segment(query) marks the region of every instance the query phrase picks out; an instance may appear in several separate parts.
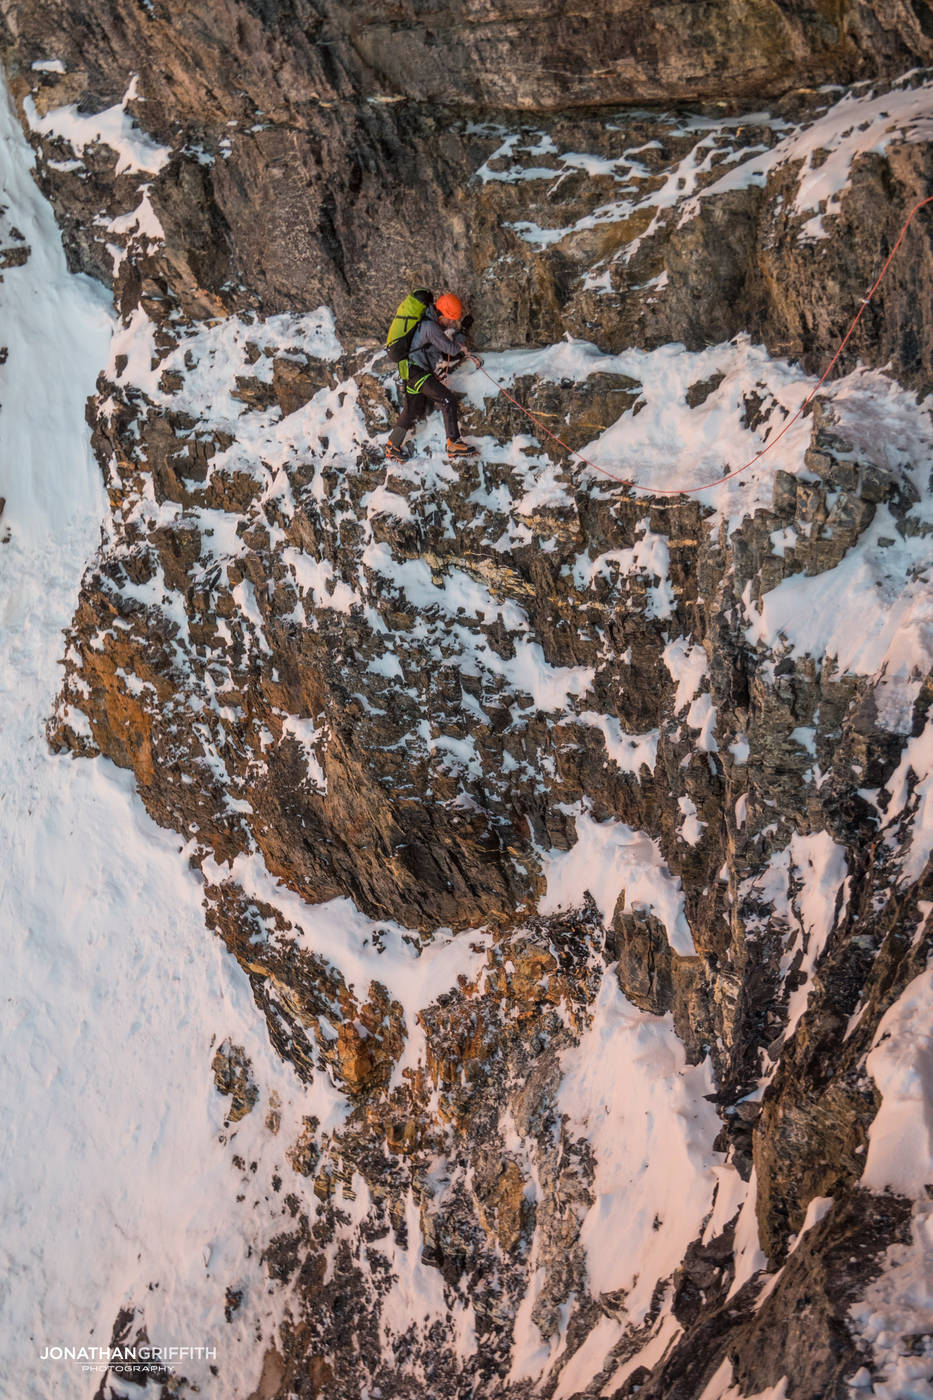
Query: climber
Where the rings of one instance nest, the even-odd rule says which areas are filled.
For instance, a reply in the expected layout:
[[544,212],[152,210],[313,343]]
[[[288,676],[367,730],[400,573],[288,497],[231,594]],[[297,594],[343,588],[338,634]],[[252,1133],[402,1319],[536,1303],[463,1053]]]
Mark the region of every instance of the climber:
[[464,317],[462,303],[454,293],[445,292],[426,308],[412,335],[407,360],[402,362],[404,405],[386,446],[386,458],[398,462],[408,459],[402,445],[407,433],[433,405],[439,406],[443,414],[447,439],[446,448],[449,458],[475,457],[477,449],[460,438],[458,415],[458,395],[447,386],[442,378],[466,356],[479,366],[482,362],[468,349],[465,332],[472,324],[472,317]]

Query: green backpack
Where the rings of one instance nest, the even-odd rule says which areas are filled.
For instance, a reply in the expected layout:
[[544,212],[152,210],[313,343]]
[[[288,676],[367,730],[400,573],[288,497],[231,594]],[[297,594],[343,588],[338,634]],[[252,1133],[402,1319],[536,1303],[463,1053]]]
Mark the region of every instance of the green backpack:
[[402,380],[407,381],[409,373],[409,363],[408,358],[414,333],[428,309],[433,303],[433,292],[424,288],[419,288],[410,293],[400,304],[391,323],[387,337],[386,348],[389,359],[398,365]]

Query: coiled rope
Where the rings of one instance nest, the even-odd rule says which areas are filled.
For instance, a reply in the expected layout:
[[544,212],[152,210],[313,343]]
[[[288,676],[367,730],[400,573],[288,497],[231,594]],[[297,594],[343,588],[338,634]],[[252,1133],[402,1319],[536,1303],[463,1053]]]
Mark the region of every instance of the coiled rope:
[[[724,483],[740,475],[756,464],[776,445],[803,414],[834,368],[883,279],[899,248],[912,221],[919,210],[933,202],[933,195],[923,199],[913,206],[903,224],[898,236],[872,286],[861,302],[859,308],[839,346],[818,382],[777,434],[745,464],[712,481],[699,486],[663,488],[654,486],[642,488],[654,495],[686,495],[699,493]],[[498,391],[536,425],[542,431],[582,464],[624,486],[633,487],[637,485],[635,481],[615,475],[599,464],[591,461],[565,443],[489,374],[482,365],[478,364],[479,369]]]

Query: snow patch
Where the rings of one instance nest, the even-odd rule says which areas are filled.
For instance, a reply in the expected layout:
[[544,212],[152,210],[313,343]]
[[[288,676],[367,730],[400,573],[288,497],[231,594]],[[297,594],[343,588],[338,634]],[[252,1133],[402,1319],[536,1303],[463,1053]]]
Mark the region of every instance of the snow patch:
[[78,154],[83,155],[87,147],[98,143],[109,146],[117,155],[116,174],[131,173],[157,174],[167,164],[171,154],[171,147],[157,144],[139,128],[135,120],[127,111],[128,104],[137,99],[137,79],[134,75],[121,102],[97,114],[81,113],[75,104],[53,109],[40,117],[30,95],[25,98],[23,107],[31,129],[35,134],[66,140]]
[[637,1326],[648,1313],[656,1283],[674,1272],[710,1208],[717,1178],[715,1168],[723,1158],[711,1148],[721,1124],[713,1106],[703,1097],[715,1088],[710,1063],[689,1067],[670,1016],[654,1017],[638,1010],[622,994],[613,968],[606,971],[594,1008],[592,1023],[577,1047],[563,1054],[558,1106],[567,1119],[567,1131],[586,1136],[595,1154],[594,1202],[580,1230],[592,1292],[625,1291],[625,1317]]
[[626,909],[642,909],[655,915],[664,927],[672,950],[682,956],[694,956],[696,951],[686,916],[683,892],[679,878],[671,875],[656,841],[618,821],[598,822],[582,811],[575,814],[577,841],[568,852],[552,850],[542,856],[542,868],[548,885],[539,905],[539,912],[546,914],[582,907],[587,891],[593,896],[606,927],[611,924],[620,895],[624,892]]
[[933,1184],[933,966],[912,980],[880,1021],[866,1066],[882,1097],[882,1104],[869,1130],[869,1144],[862,1184],[876,1190],[889,1189],[924,1200],[927,1186]]

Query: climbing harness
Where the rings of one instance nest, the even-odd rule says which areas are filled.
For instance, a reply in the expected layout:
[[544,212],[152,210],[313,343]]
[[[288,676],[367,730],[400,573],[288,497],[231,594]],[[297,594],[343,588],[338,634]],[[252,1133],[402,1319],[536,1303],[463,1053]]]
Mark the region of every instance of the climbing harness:
[[[651,495],[691,495],[710,489],[738,476],[760,461],[781,439],[802,415],[826,380],[840,357],[893,260],[914,217],[920,209],[933,202],[932,195],[918,202],[910,211],[891,250],[871,288],[862,300],[858,310],[837,350],[820,379],[795,412],[771,440],[745,464],[713,481],[700,486],[671,488],[644,487]],[[582,464],[624,486],[633,487],[638,484],[632,480],[618,476],[572,449],[517,400],[482,367],[478,366],[481,372],[495,386],[497,390],[526,416],[542,431]]]

